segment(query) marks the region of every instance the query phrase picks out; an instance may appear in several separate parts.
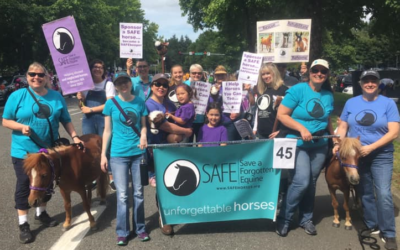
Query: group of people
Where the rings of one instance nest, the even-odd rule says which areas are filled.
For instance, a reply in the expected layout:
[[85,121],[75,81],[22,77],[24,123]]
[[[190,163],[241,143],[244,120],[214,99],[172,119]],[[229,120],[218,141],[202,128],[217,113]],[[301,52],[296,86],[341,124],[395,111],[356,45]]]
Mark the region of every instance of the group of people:
[[[171,69],[171,80],[164,74],[149,75],[149,63],[145,60],[138,60],[135,65],[137,77],[131,78],[132,59],[127,59],[127,72],[115,73],[113,82],[107,80],[104,63],[97,59],[90,64],[95,89],[77,94],[84,116],[82,123],[82,133],[95,133],[103,136],[101,169],[110,173],[111,183],[116,188],[117,201],[116,232],[118,245],[127,245],[130,232],[129,209],[129,174],[131,174],[133,202],[133,225],[137,237],[144,242],[150,239],[145,227],[143,188],[140,176],[140,160],[147,156],[145,149],[148,144],[196,142],[203,146],[225,146],[225,141],[242,140],[233,123],[249,114],[255,119],[248,119],[252,125],[254,134],[261,139],[302,137],[297,143],[294,169],[287,173],[282,204],[277,218],[276,233],[281,237],[287,236],[295,211],[299,210],[299,225],[310,235],[317,235],[317,230],[312,220],[317,180],[329,149],[327,138],[315,140],[313,136],[334,134],[330,117],[334,107],[333,91],[329,82],[329,63],[321,58],[313,61],[309,68],[303,63],[301,81],[287,75],[285,64],[266,63],[261,66],[257,85],[244,84],[240,113],[225,112],[222,107],[222,82],[234,79],[221,64],[216,67],[205,115],[196,114],[192,100],[194,93],[193,82],[205,81],[202,66],[198,64],[190,65],[188,81],[183,80],[184,73],[182,65],[174,65]],[[393,101],[379,94],[379,74],[374,71],[366,71],[361,76],[362,95],[349,99],[344,108],[337,134],[342,138],[360,136],[362,145],[362,159],[360,163],[361,180],[359,189],[364,210],[364,220],[370,234],[380,232],[387,249],[397,249],[395,230],[393,204],[390,187],[393,167],[393,140],[398,136],[400,119],[397,107]],[[41,116],[35,115],[35,102],[26,91],[31,90],[43,104],[51,105],[53,112],[49,114],[55,138],[60,121],[76,144],[80,141],[73,126],[64,100],[60,94],[45,87],[48,72],[41,64],[35,63],[29,67],[27,74],[29,88],[13,93],[13,101],[6,104],[3,117],[3,125],[12,130],[11,154],[17,178],[15,200],[19,218],[21,243],[27,243],[33,240],[27,219],[29,187],[29,180],[22,168],[23,160],[27,153],[37,152],[40,148],[35,142],[35,136],[42,138],[50,145],[49,126]],[[157,134],[152,133],[146,116],[154,111],[159,111],[165,115]],[[35,221],[50,227],[58,224],[45,212],[45,203],[36,209]],[[172,225],[163,225],[160,218],[161,233],[168,235],[173,233]],[[149,172],[149,181],[152,186],[156,185],[154,172]],[[338,142],[334,139],[333,153],[338,150]],[[129,117],[130,123],[125,120],[124,116]],[[211,145],[204,142],[216,142]]]

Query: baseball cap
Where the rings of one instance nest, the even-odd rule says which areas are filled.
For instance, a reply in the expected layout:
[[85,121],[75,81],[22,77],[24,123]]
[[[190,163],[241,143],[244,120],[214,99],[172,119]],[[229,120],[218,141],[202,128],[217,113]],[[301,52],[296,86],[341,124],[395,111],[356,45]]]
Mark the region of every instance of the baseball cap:
[[152,82],[155,82],[161,79],[163,79],[167,81],[168,81],[168,76],[166,74],[162,73],[159,73],[157,74],[153,77]]
[[315,59],[311,65],[310,69],[314,67],[315,66],[320,65],[326,68],[327,69],[329,69],[329,64],[326,60],[322,59],[316,59],[316,61]]
[[220,74],[227,74],[226,68],[224,66],[220,65],[218,66],[217,66],[214,73],[215,75]]
[[366,70],[368,71],[363,71],[360,77],[360,80],[362,80],[366,77],[369,76],[373,76],[377,78],[378,79],[380,79],[380,76],[378,72],[371,70]]
[[124,80],[132,81],[131,80],[131,79],[129,75],[127,73],[123,72],[119,72],[115,74],[114,77],[114,83],[113,81],[114,85],[115,85],[119,83]]

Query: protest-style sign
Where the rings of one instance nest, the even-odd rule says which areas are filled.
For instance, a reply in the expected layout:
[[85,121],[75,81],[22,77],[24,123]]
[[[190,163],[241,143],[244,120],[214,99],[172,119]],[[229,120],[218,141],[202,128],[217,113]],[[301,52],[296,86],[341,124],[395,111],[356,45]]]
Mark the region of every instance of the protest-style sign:
[[257,22],[257,53],[264,56],[264,62],[286,63],[295,62],[309,62],[309,56],[311,37],[311,19],[294,19],[291,20],[261,21]]
[[242,86],[243,85],[238,82],[234,81],[225,81],[227,82],[222,82],[222,92],[223,108],[223,112],[226,113],[240,113],[240,110],[242,98]]
[[276,169],[294,169],[294,162],[296,151],[297,139],[285,138],[275,138],[274,141],[273,158],[274,156],[273,168]]
[[239,68],[238,82],[242,84],[251,84],[252,86],[257,85],[258,78],[259,76],[259,72],[261,65],[263,61],[263,55],[260,55],[252,53],[247,52],[243,52],[240,69]]
[[143,58],[143,23],[120,23],[120,58]]
[[157,179],[157,191],[161,216],[163,224],[177,224],[250,219],[265,218],[275,220],[279,188],[281,170],[272,168],[273,160],[272,154],[273,150],[273,140],[261,142],[212,147],[158,147],[153,149]]
[[191,101],[192,101],[195,107],[195,110],[196,114],[204,115],[206,111],[206,107],[207,107],[210,94],[211,84],[206,82],[197,81],[191,83],[191,86],[194,91],[194,95]]
[[92,89],[94,88],[94,84],[84,50],[73,15],[44,24],[42,27],[51,55],[60,83],[64,95]]

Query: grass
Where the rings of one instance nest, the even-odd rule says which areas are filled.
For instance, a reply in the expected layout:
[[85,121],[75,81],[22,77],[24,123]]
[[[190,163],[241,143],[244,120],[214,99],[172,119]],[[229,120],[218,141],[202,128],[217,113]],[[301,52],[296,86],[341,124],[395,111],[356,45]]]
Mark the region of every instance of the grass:
[[[395,188],[400,189],[400,143],[399,139],[397,139],[393,142],[395,151],[394,152],[394,160],[393,171],[392,184]],[[333,126],[333,128],[336,128],[337,117],[339,117],[341,113],[345,103],[348,99],[352,97],[353,96],[341,93],[336,93],[335,91],[334,96],[334,106],[335,106],[333,114],[331,115],[331,119]],[[399,111],[400,109],[399,104],[397,104]]]

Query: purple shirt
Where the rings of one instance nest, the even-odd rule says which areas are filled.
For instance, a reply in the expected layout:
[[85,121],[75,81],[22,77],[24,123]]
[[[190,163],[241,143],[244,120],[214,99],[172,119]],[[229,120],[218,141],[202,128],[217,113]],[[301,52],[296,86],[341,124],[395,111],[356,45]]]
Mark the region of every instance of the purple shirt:
[[[227,130],[224,126],[221,125],[216,127],[210,127],[206,124],[204,124],[200,129],[198,139],[199,142],[215,142],[228,141]],[[206,147],[219,146],[219,144],[204,144],[203,147]]]
[[175,116],[180,118],[187,123],[183,125],[179,125],[182,127],[189,128],[191,128],[195,117],[195,108],[193,104],[194,103],[188,103],[181,106],[176,110],[175,115]]

